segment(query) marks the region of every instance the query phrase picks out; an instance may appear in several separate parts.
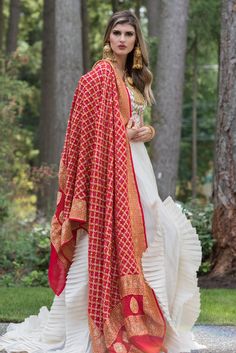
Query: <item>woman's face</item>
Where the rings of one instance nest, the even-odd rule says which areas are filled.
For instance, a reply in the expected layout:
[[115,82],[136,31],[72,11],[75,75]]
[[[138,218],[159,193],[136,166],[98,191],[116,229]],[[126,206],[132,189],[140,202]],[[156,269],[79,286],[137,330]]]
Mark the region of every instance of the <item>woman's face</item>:
[[135,28],[132,25],[123,23],[125,24],[116,24],[111,31],[109,39],[111,48],[112,49],[114,54],[118,56],[123,56],[123,55],[127,56],[133,49],[135,44],[136,38]]

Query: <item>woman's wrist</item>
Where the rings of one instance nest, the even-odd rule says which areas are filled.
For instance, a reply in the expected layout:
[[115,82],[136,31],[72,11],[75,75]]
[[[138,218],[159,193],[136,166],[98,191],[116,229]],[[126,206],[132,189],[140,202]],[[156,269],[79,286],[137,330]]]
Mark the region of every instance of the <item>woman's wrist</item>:
[[149,125],[146,126],[149,128],[151,136],[149,140],[149,141],[153,139],[156,133],[156,132],[153,126]]

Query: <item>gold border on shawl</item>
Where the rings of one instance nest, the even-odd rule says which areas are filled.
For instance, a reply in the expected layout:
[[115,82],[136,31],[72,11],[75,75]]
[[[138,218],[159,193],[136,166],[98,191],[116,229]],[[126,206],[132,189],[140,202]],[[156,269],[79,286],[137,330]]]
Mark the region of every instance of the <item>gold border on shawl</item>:
[[57,215],[54,215],[51,222],[51,229],[50,236],[51,242],[53,245],[55,249],[58,254],[58,256],[63,263],[68,269],[68,260],[72,261],[74,251],[75,243],[75,238],[74,240],[72,231],[74,227],[70,220],[68,220],[64,221],[62,225],[61,224],[58,220],[56,216]]
[[60,161],[58,176],[58,181],[60,189],[64,192],[65,192],[66,187],[67,171],[66,167],[62,161],[62,158]]
[[[128,193],[130,213],[132,235],[135,252],[135,257],[140,269],[140,275],[132,275],[122,276],[120,280],[121,290],[121,298],[126,295],[139,294],[143,296],[143,301],[144,311],[147,316],[145,320],[146,326],[144,325],[143,316],[138,315],[129,317],[124,319],[121,309],[121,303],[114,308],[112,310],[109,317],[104,324],[104,334],[106,338],[106,346],[109,347],[115,340],[119,331],[125,322],[130,327],[133,325],[138,327],[135,329],[135,335],[147,334],[147,333],[159,336],[164,336],[165,328],[161,314],[158,309],[152,290],[147,284],[144,279],[141,264],[141,258],[143,253],[146,248],[146,241],[145,236],[144,221],[137,188],[132,164],[131,153],[128,138],[127,141],[127,160],[128,182]],[[118,93],[119,97],[120,117],[125,126],[128,122],[130,117],[130,102],[125,84],[116,72],[116,71],[112,64],[109,60],[104,60],[109,63],[113,70],[116,78]],[[97,339],[94,343],[94,352],[99,353],[103,353],[105,352],[102,347],[98,351],[99,343]],[[93,337],[96,332],[94,325],[90,326],[90,331]],[[132,348],[130,352],[139,353],[139,350]]]
[[84,221],[84,223],[87,219],[87,205],[86,201],[74,198],[72,202],[72,204],[69,217],[71,220],[71,218],[76,221],[76,220],[80,221]]
[[121,303],[117,303],[119,304],[117,305],[113,308],[109,317],[106,321],[104,325],[104,333],[106,345],[109,348],[116,338],[118,333],[123,325],[123,316]]
[[108,353],[105,343],[104,336],[95,324],[89,315],[88,319],[90,334],[92,341],[93,352],[96,353]]
[[117,72],[112,62],[108,59],[103,59],[96,62],[93,67],[95,67],[98,63],[102,62],[106,62],[109,63],[109,64],[113,70],[114,74],[116,78],[116,82],[117,86],[119,103],[119,108],[124,125],[125,125],[128,123],[130,116],[130,111],[129,98],[127,90],[124,82],[120,77]]

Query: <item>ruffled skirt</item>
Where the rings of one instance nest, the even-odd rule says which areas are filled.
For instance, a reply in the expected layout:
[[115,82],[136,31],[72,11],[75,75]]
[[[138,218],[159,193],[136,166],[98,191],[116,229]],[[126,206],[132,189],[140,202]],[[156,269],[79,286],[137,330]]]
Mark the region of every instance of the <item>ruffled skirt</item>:
[[[163,203],[158,194],[154,172],[144,143],[130,143],[134,168],[144,215],[148,246],[142,258],[144,277],[154,291],[166,320],[167,330],[164,344],[170,353],[176,353],[189,352],[193,349],[204,348],[195,342],[191,329],[200,313],[200,297],[196,274],[201,261],[201,247],[195,230],[180,209],[169,196]],[[89,333],[87,314],[88,268],[88,236],[84,230],[78,230],[77,241],[73,262],[69,271],[65,288],[59,297],[55,296],[50,312],[46,307],[42,307],[38,315],[32,315],[22,323],[9,325],[7,333],[0,338],[0,349],[4,349],[8,352],[44,353],[48,352],[73,353],[92,353],[91,341]]]

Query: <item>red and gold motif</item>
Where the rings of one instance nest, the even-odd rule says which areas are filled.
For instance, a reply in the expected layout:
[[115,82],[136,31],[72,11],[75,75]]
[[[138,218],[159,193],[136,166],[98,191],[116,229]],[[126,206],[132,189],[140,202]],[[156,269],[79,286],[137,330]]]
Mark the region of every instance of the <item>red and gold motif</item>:
[[81,78],[74,96],[60,165],[59,178],[60,194],[56,211],[52,221],[51,236],[52,247],[49,271],[49,279],[54,292],[59,295],[65,286],[67,273],[71,263],[75,246],[77,229],[82,228],[87,229],[89,240],[88,258],[89,282],[88,305],[89,324],[94,353],[160,353],[165,333],[165,322],[152,289],[146,283],[143,276],[141,264],[141,257],[147,246],[143,213],[133,167],[131,154],[125,126],[129,120],[130,112],[129,97],[124,83],[116,74],[115,69],[109,61],[103,59],[95,65],[92,70]]

